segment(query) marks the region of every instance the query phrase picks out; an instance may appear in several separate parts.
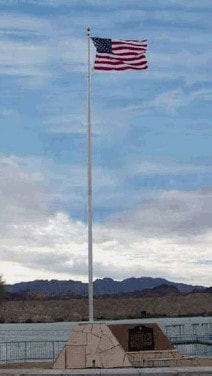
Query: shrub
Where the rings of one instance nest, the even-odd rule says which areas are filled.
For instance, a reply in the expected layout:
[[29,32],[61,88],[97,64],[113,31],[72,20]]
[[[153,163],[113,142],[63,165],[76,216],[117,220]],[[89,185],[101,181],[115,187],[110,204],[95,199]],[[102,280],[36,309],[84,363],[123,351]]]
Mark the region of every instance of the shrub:
[[3,300],[4,296],[4,282],[1,276],[0,277],[0,302]]

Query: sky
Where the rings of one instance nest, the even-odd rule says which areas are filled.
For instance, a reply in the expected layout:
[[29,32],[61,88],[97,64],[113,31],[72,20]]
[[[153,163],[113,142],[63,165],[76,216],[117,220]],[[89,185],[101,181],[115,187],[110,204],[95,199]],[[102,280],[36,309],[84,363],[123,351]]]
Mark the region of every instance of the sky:
[[[91,82],[92,110],[93,211],[94,279],[108,277],[119,280],[131,277],[161,277],[174,281],[207,286],[212,286],[212,120],[212,60],[211,43],[212,25],[211,20],[212,4],[210,0],[0,0],[0,263],[0,273],[6,283],[44,279],[76,280],[87,281],[87,111],[87,44],[86,27],[90,25],[92,36],[115,39],[148,40],[147,57],[150,69],[143,71],[109,72],[92,72]],[[95,56],[95,48],[91,46],[92,66]]]

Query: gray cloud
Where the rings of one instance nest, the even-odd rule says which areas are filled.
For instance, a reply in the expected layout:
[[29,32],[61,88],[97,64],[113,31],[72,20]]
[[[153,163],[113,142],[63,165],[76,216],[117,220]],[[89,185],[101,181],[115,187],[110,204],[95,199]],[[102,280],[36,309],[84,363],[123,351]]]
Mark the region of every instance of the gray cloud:
[[40,269],[57,272],[69,272],[68,266],[65,265],[70,261],[69,255],[62,253],[51,252],[33,251],[30,250],[30,244],[29,246],[29,250],[22,250],[20,253],[17,247],[17,250],[1,249],[1,261],[7,261],[20,264],[24,264],[25,267],[29,267],[31,269]]
[[21,220],[27,222],[30,218],[31,222],[35,219],[42,219],[49,212],[49,203],[52,198],[45,188],[42,174],[37,171],[33,172],[24,167],[24,161],[20,158],[13,156],[7,157],[1,156],[0,161],[0,168],[1,172],[0,177],[0,202],[1,220],[2,224],[6,224],[8,222],[13,223],[17,223]]
[[170,236],[170,235],[186,237],[193,236],[198,236],[212,230],[212,188],[205,190],[201,190],[197,192],[161,191],[155,192],[155,198],[146,203],[143,207],[135,210],[123,213],[118,217],[112,220],[113,226],[120,225],[121,222],[124,229],[129,230],[141,231],[139,232],[147,236]]

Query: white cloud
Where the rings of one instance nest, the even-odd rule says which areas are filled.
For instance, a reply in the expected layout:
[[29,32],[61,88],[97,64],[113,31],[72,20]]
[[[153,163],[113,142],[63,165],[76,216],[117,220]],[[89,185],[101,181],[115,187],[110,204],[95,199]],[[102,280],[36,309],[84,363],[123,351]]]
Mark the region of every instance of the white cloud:
[[25,42],[14,42],[7,39],[1,40],[0,49],[0,73],[3,74],[15,75],[24,76],[41,76],[48,77],[49,73],[47,69],[45,69],[45,65],[49,62],[48,51],[47,47],[45,45]]
[[58,76],[58,67],[60,67],[60,74],[65,71],[85,72],[86,60],[85,54],[86,48],[86,38],[79,38],[72,36],[70,31],[68,36],[63,28],[57,20],[55,22],[51,20],[22,13],[14,12],[13,14],[7,13],[1,13],[0,18],[0,33],[1,37],[0,50],[0,74],[21,77],[25,79],[22,83],[29,88],[40,86],[52,77]]
[[[172,39],[172,30],[169,35],[164,36],[162,31],[160,34],[160,39],[159,44],[168,46],[164,51],[164,48],[158,49],[157,44],[158,46],[157,34],[149,37],[149,48],[147,52],[147,58],[149,63],[149,67],[143,79],[154,79],[179,80],[183,81],[187,87],[195,83],[211,82],[211,65],[212,55],[209,48],[209,38],[205,34],[200,37],[199,33],[196,37],[192,38],[190,36],[186,37],[182,31],[181,39],[181,43],[174,35]],[[202,45],[202,40],[204,41],[205,45]],[[182,44],[182,38],[184,41]]]
[[[211,227],[212,219],[212,191],[208,189],[197,192],[161,191],[155,191],[155,197],[136,209],[112,217],[101,224],[94,224],[94,273],[95,277],[109,276],[118,279],[133,276],[159,276],[184,282],[211,285],[211,278],[210,267],[212,231]],[[0,256],[2,268],[7,267],[8,272],[2,269],[5,280],[9,282],[39,278],[56,278],[60,279],[69,278],[87,280],[87,232],[86,225],[81,221],[72,219],[63,211],[51,210],[51,202],[55,199],[55,195],[45,189],[46,182],[42,173],[30,172],[22,160],[14,157],[1,157],[1,201]]]
[[125,108],[129,111],[142,110],[149,110],[156,109],[163,112],[170,114],[175,114],[178,109],[189,106],[195,101],[212,101],[212,90],[208,89],[202,90],[198,90],[188,93],[189,94],[184,93],[182,89],[176,89],[170,91],[164,92],[157,95],[154,99],[144,102],[140,105],[132,105]]
[[[156,7],[148,9],[149,8],[142,7],[143,9],[129,8],[125,9],[121,9],[117,11],[113,17],[117,21],[124,20],[125,23],[133,20],[135,22],[146,22],[151,25],[153,23],[157,24],[159,22],[160,27],[163,31],[171,22],[173,30],[179,29],[179,24],[181,27],[189,25],[194,26],[201,25],[204,21],[204,27],[210,26],[210,20],[206,11],[200,14],[197,12],[193,12],[189,10],[182,8],[177,9],[167,5],[167,9]],[[185,30],[188,28],[186,26]]]
[[87,62],[86,57],[87,46],[87,42],[86,38],[81,38],[73,36],[65,36],[59,34],[54,42],[57,46],[57,51],[56,55],[53,45],[52,51],[52,55],[54,60],[59,63],[62,69],[67,71],[82,72],[86,75],[86,66]]
[[[192,0],[192,2],[188,1],[186,2],[183,0],[169,0],[169,4],[170,6],[174,5],[178,5],[183,8],[194,9],[203,9],[203,7],[209,7],[210,9],[211,4],[210,0],[204,0],[204,4],[202,1],[198,0]],[[159,4],[162,5],[164,4],[164,0],[158,0]]]
[[204,64],[209,66],[212,58],[212,53],[209,51],[201,51],[201,55],[198,49],[194,50],[186,50],[185,47],[176,45],[175,50],[172,49],[168,51],[155,51],[149,50],[151,60],[154,64],[155,67],[156,63],[158,66],[163,68],[169,71],[177,68],[182,72],[183,67],[187,71],[193,73],[195,68],[201,69],[202,71]]
[[0,18],[0,32],[1,36],[0,51],[0,74],[5,75],[9,75],[21,77],[34,77],[45,80],[51,75],[47,67],[50,61],[50,51],[47,42],[51,28],[49,23],[47,20],[37,17],[29,15],[25,15],[22,13],[3,13],[2,11]]
[[138,175],[145,175],[149,176],[160,175],[178,175],[199,174],[207,174],[212,173],[212,167],[210,166],[205,165],[189,164],[165,163],[167,164],[140,161],[142,162],[135,162],[129,171],[129,175],[135,176]]
[[19,33],[27,32],[28,33],[38,33],[39,35],[43,32],[44,33],[49,30],[50,23],[49,25],[49,23],[46,19],[27,14],[25,14],[21,12],[14,12],[10,13],[6,12],[1,12],[1,20],[0,31],[2,32],[6,32],[13,33],[13,31],[16,35]]
[[83,124],[83,121],[77,118],[78,117],[74,117],[70,114],[65,115],[57,116],[51,119],[48,119],[47,124],[51,125],[50,126],[47,131],[54,134],[70,134],[75,133],[82,134],[86,134],[87,130],[86,124]]

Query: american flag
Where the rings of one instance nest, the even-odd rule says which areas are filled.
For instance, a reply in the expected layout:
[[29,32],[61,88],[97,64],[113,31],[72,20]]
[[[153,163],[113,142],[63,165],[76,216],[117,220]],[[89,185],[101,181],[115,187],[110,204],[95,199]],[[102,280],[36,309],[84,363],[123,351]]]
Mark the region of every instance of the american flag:
[[96,48],[96,56],[94,65],[94,69],[97,70],[111,71],[112,70],[120,71],[127,70],[140,70],[148,68],[147,61],[145,54],[147,47],[147,40],[140,41],[132,40],[114,40],[108,39],[91,37],[92,40]]

